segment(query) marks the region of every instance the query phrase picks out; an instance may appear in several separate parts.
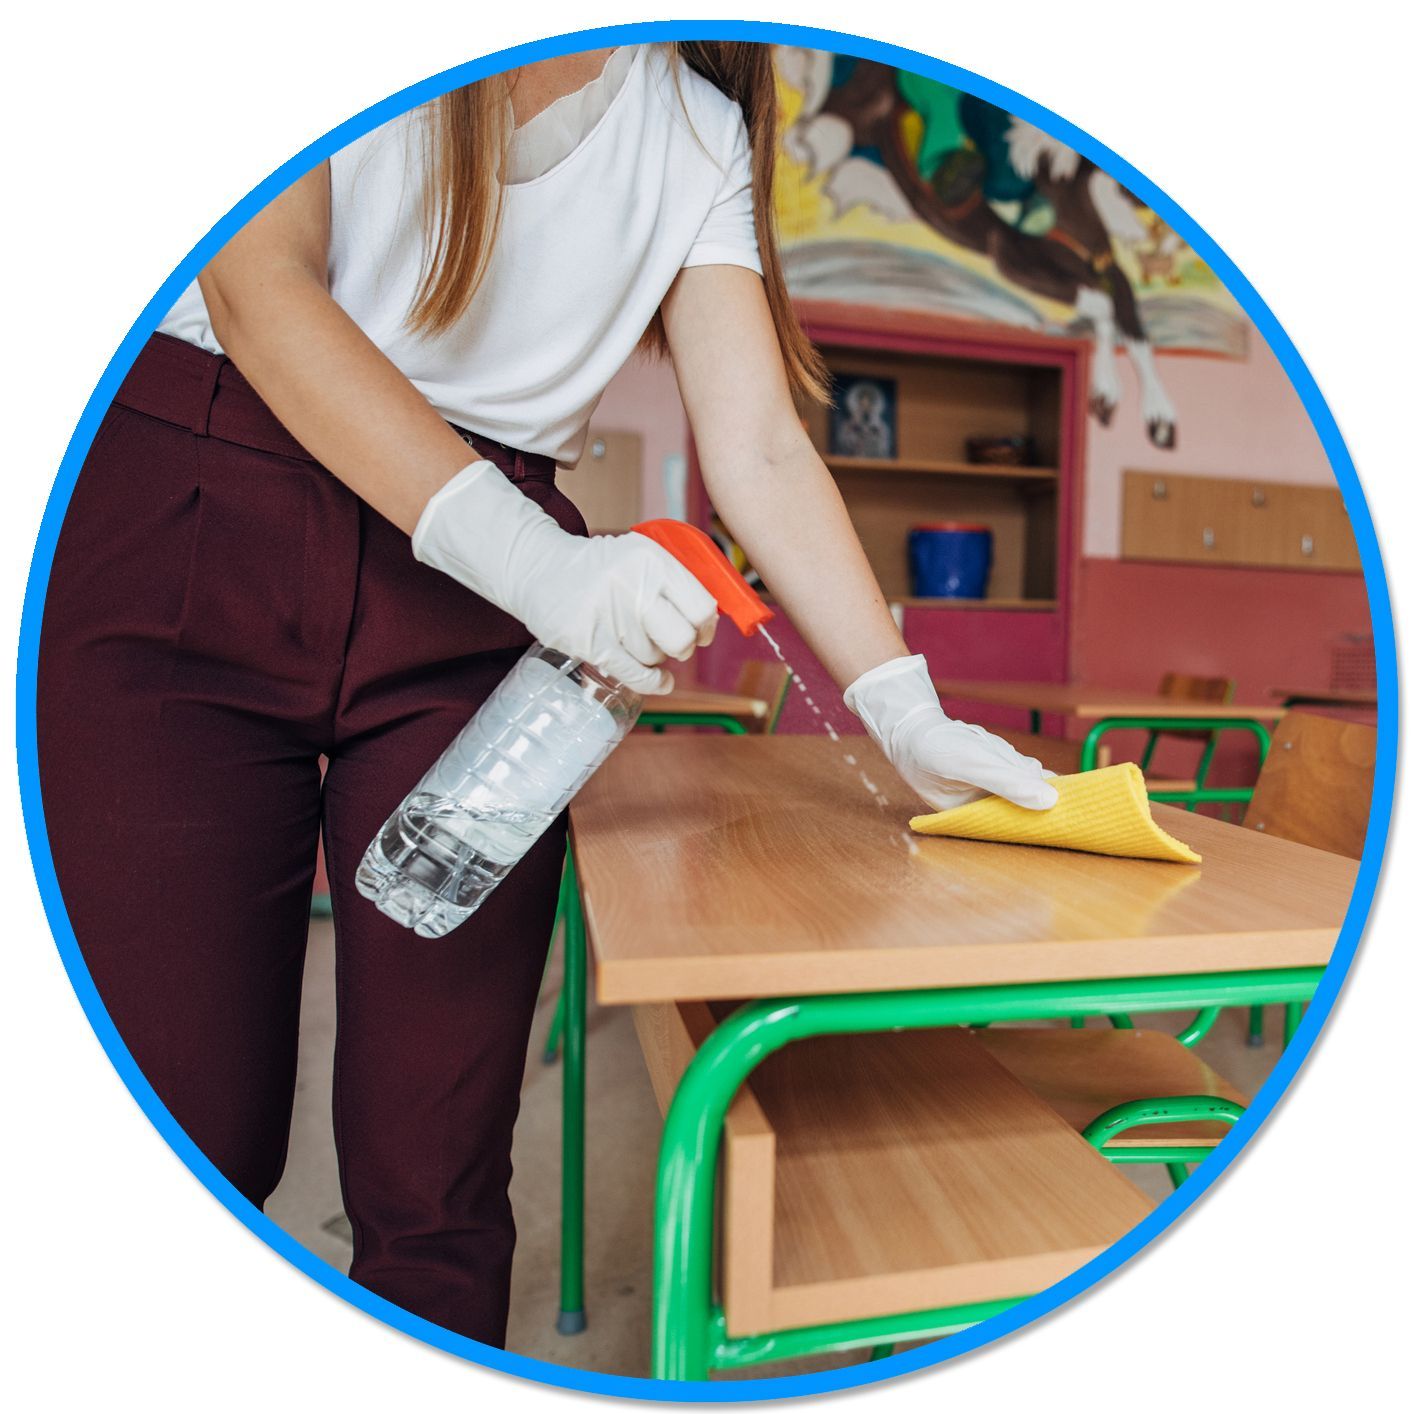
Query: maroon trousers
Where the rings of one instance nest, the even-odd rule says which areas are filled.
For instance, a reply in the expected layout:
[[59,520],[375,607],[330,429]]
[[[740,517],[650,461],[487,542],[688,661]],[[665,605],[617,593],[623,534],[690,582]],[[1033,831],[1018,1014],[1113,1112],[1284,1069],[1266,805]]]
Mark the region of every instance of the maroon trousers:
[[[253,1204],[262,1205],[282,1175],[294,1092],[300,991],[318,833],[323,826],[338,943],[334,1121],[356,1281],[416,1314],[492,1345],[504,1342],[514,1227],[508,1197],[511,1143],[528,1034],[554,914],[565,829],[551,829],[473,918],[445,940],[425,941],[391,923],[353,889],[356,865],[375,831],[531,641],[522,625],[412,556],[408,539],[306,455],[229,361],[158,334],[143,351],[99,430],[63,524],[44,612],[38,678],[38,733],[43,805],[59,883],[82,952],[114,1024],[156,1092],[194,1142]],[[585,533],[577,512],[555,489],[551,463],[477,441],[474,445],[569,530]]]

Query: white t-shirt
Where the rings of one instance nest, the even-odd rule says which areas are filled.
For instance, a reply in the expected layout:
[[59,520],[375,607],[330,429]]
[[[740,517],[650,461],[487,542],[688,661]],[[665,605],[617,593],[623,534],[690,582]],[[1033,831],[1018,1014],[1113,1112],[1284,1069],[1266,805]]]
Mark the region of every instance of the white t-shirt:
[[[682,62],[675,73],[663,45],[629,46],[611,56],[600,79],[530,121],[515,137],[499,233],[486,275],[468,311],[453,329],[439,336],[414,335],[404,324],[421,276],[424,109],[398,117],[331,157],[330,290],[335,299],[448,421],[508,445],[571,465],[580,457],[588,421],[606,385],[632,352],[681,267],[732,263],[761,273],[753,224],[750,151],[739,107]],[[169,311],[161,331],[219,353],[199,288],[194,282]],[[557,158],[539,171],[537,154]]]

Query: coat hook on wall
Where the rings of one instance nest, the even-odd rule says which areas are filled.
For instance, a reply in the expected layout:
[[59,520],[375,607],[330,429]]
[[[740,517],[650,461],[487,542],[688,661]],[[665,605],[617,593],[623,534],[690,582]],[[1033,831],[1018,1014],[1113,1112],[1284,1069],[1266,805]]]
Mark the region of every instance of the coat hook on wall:
[[1163,480],[1157,480],[1153,482],[1152,491],[1152,498],[1158,500],[1164,500],[1167,496],[1167,483]]
[[1216,538],[1213,528],[1207,527],[1203,531],[1202,536],[1203,546],[1208,550],[1215,548]]
[[1304,535],[1301,539],[1301,553],[1305,556],[1313,556],[1315,547],[1313,537],[1310,535]]
[[1252,505],[1257,508],[1263,508],[1267,503],[1266,493],[1262,489],[1256,488],[1252,490],[1251,497]]

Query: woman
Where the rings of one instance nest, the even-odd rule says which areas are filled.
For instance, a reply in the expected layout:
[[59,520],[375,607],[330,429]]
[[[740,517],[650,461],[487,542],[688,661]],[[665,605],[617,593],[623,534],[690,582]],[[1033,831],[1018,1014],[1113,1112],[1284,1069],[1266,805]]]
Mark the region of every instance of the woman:
[[1037,763],[941,712],[921,659],[908,656],[828,475],[800,426],[791,394],[822,395],[820,365],[792,317],[769,221],[776,118],[770,51],[757,45],[699,43],[602,50],[545,61],[462,89],[369,135],[298,181],[237,234],[177,304],[138,360],[97,436],[66,517],[44,616],[39,702],[43,797],[62,893],[97,988],[139,1066],[187,1134],[249,1200],[261,1205],[282,1174],[293,1092],[301,976],[317,833],[323,824],[338,937],[335,1123],[356,1280],[412,1312],[493,1345],[503,1342],[514,1229],[506,1190],[522,1063],[554,908],[565,827],[549,831],[475,917],[446,942],[429,944],[394,926],[352,889],[360,853],[394,806],[535,636],[652,693],[669,687],[665,658],[683,659],[712,636],[715,608],[707,592],[662,549],[635,534],[592,538],[553,482],[556,465],[576,462],[600,391],[642,340],[672,357],[714,504],[904,779],[937,808],[993,791],[1036,809],[1055,799]]

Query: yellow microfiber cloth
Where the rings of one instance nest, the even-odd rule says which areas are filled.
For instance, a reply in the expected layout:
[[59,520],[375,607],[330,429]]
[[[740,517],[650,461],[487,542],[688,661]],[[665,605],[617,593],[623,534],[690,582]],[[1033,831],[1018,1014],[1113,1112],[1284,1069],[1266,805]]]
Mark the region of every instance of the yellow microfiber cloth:
[[1160,828],[1152,818],[1142,773],[1134,763],[1122,764],[1051,780],[1058,792],[1058,802],[1046,811],[1027,810],[999,797],[990,797],[940,813],[916,817],[909,821],[914,832],[929,835],[1066,848],[1105,855],[1195,864],[1202,862],[1198,854]]

